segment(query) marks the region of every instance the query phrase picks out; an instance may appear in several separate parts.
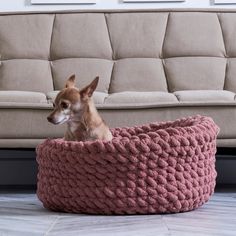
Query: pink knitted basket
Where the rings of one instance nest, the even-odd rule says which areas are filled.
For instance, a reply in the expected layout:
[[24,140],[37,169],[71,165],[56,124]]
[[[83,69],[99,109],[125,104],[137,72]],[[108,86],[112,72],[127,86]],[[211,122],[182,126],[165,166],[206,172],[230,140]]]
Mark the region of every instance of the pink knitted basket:
[[219,129],[210,117],[195,116],[170,122],[154,123],[138,127],[124,128],[116,128],[112,130],[114,137],[110,142],[99,141],[87,142],[69,142],[62,139],[48,139],[37,147],[37,161],[39,166],[37,195],[46,208],[57,211],[80,213],[113,214],[134,214],[182,212],[192,210],[207,202],[214,191],[216,175],[215,166],[216,140]]

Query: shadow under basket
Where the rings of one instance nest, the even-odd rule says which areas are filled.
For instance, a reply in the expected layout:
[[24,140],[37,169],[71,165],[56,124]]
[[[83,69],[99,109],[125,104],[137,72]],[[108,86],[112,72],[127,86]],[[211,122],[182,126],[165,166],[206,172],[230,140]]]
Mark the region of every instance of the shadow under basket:
[[151,123],[147,125],[112,129],[113,140],[108,142],[99,140],[82,142],[66,141],[62,139],[49,139],[37,146],[37,161],[39,165],[37,192],[38,197],[43,203],[44,207],[56,211],[97,214],[137,214],[170,213],[183,212],[193,210],[207,202],[214,191],[216,178],[215,164],[216,140],[219,129],[210,117],[197,116],[180,119],[172,122]]

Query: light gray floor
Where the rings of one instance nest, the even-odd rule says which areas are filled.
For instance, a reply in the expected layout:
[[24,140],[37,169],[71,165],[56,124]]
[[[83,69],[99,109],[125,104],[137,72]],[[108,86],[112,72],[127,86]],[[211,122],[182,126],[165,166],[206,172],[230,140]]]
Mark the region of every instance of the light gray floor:
[[110,236],[160,236],[164,235],[175,236],[203,236],[207,235],[222,236],[229,235],[236,236],[236,190],[229,192],[216,192],[209,202],[200,208],[192,212],[166,215],[125,216],[96,216],[56,213],[50,212],[44,209],[35,194],[12,194],[0,193],[0,236],[11,236],[15,235],[30,236],[38,235],[61,236]]

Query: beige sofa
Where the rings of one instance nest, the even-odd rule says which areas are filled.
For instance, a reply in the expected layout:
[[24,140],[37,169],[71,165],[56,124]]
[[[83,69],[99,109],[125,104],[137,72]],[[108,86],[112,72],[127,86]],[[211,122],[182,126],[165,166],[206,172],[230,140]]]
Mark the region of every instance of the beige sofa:
[[55,126],[47,122],[46,117],[52,109],[52,101],[58,90],[62,89],[66,78],[72,74],[77,74],[77,87],[82,87],[91,81],[96,75],[100,75],[100,82],[94,99],[101,114],[110,126],[128,126],[156,121],[172,120],[185,116],[200,114],[212,117],[221,129],[218,141],[218,146],[225,147],[236,147],[236,104],[235,100],[236,84],[236,11],[208,10],[145,10],[139,11],[74,12],[5,14],[0,16],[0,52],[1,56],[0,75],[0,148],[31,148],[47,137],[63,137],[65,126]]

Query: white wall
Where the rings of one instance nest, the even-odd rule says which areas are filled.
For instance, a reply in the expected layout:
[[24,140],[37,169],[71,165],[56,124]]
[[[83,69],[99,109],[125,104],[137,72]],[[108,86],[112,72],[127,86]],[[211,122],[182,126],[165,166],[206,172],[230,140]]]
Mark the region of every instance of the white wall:
[[0,12],[23,11],[46,11],[51,10],[74,9],[127,9],[150,8],[205,8],[209,7],[212,8],[216,7],[231,8],[236,8],[236,5],[217,5],[219,6],[213,4],[214,0],[187,0],[182,3],[144,3],[123,3],[122,0],[96,0],[99,2],[95,5],[49,5],[45,6],[37,5],[31,5],[29,0],[0,0]]

